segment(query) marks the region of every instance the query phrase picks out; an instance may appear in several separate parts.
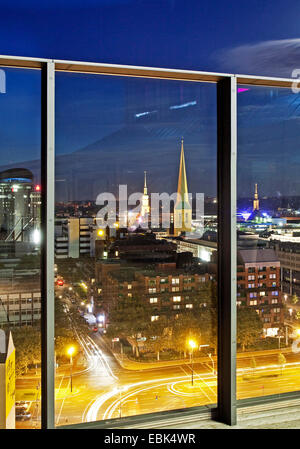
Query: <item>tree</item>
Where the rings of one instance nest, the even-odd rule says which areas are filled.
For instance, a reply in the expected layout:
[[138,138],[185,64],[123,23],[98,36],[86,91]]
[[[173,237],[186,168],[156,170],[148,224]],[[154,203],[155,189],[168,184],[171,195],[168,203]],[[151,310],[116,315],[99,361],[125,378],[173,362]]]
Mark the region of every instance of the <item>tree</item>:
[[293,304],[297,304],[299,300],[298,296],[295,294],[292,296],[292,302]]
[[165,350],[172,348],[172,330],[169,326],[169,321],[166,316],[162,316],[157,320],[150,322],[148,327],[144,333],[147,339],[146,340],[145,345],[147,349],[156,353],[158,362],[160,359],[160,353]]
[[237,311],[237,343],[242,347],[242,351],[245,351],[245,348],[251,345],[254,345],[257,340],[259,339],[262,334],[263,328],[263,324],[258,314],[253,308],[249,307],[239,307]]
[[115,305],[111,309],[109,313],[109,325],[107,331],[107,336],[110,338],[116,338],[116,337],[128,339],[133,341],[133,352],[139,357],[138,339],[146,332],[149,325],[151,313],[149,308],[140,297],[131,298],[127,297],[120,297]]
[[26,373],[28,370],[29,365],[33,364],[40,363],[41,355],[41,345],[40,338],[41,340],[40,329],[37,327],[27,326],[23,326],[20,328],[15,327],[11,329],[13,337],[14,344],[16,349],[16,375],[19,376]]

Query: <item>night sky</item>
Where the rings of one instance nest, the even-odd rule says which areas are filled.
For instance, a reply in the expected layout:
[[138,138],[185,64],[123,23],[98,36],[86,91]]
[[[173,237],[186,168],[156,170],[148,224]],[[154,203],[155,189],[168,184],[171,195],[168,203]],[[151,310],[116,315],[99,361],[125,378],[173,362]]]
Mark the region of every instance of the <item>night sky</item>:
[[[296,1],[260,2],[217,1],[203,2],[195,0],[183,1],[92,0],[66,2],[55,0],[41,3],[30,0],[25,1],[0,2],[0,38],[2,54],[138,65],[290,77],[300,58],[299,18],[300,4]],[[59,200],[82,199],[94,199],[99,189],[114,190],[119,182],[128,183],[132,189],[142,188],[144,170],[149,170],[149,183],[152,191],[175,191],[181,136],[185,139],[187,172],[190,190],[216,195],[216,105],[215,86],[152,80],[130,80],[121,78],[58,74],[56,85],[57,92],[56,111],[57,195]],[[239,196],[252,195],[254,182],[258,182],[261,196],[300,195],[300,183],[298,179],[300,159],[298,155],[300,104],[299,97],[289,90],[251,87],[248,91],[239,93],[238,140],[238,178]],[[33,170],[38,181],[39,171],[38,162],[40,150],[40,76],[38,71],[19,71],[11,69],[6,71],[7,94],[0,94],[0,133],[1,165],[25,166]]]

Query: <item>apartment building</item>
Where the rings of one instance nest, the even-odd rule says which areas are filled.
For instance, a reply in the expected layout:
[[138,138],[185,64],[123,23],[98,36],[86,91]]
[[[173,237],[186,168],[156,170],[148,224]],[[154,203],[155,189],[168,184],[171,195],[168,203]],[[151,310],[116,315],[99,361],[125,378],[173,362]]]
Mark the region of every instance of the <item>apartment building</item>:
[[249,249],[238,251],[237,284],[237,306],[249,306],[254,308],[261,318],[263,322],[265,335],[270,336],[276,335],[280,327],[283,323],[284,315],[280,282],[280,262],[274,250],[270,249]]

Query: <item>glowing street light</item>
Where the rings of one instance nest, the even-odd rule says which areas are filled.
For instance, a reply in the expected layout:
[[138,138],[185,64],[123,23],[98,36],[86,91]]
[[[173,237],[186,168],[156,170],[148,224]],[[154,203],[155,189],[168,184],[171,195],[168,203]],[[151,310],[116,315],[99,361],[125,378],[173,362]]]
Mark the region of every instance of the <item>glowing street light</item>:
[[99,229],[97,233],[97,235],[101,237],[104,236],[104,230],[103,229]]
[[191,381],[193,387],[193,376],[194,378],[193,373],[193,352],[197,345],[195,341],[192,339],[191,338],[188,342],[189,346],[191,349],[191,368],[192,374]]
[[70,285],[69,290],[70,291],[74,290],[73,289]]
[[75,351],[75,350],[74,346],[70,346],[67,351],[68,356],[69,354],[70,360],[70,378],[71,386],[70,384],[71,390],[71,394],[72,392],[72,371],[73,361],[73,357],[72,357]]
[[300,336],[300,329],[297,329],[296,332],[297,335]]

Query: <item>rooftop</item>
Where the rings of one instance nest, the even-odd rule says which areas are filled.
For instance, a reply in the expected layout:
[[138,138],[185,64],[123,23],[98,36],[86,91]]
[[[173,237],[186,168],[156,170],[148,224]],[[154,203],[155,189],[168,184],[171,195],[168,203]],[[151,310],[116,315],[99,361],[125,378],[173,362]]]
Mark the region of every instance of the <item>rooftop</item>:
[[270,262],[277,262],[279,261],[274,250],[272,249],[249,249],[245,250],[239,250],[238,257],[242,263],[249,263]]

